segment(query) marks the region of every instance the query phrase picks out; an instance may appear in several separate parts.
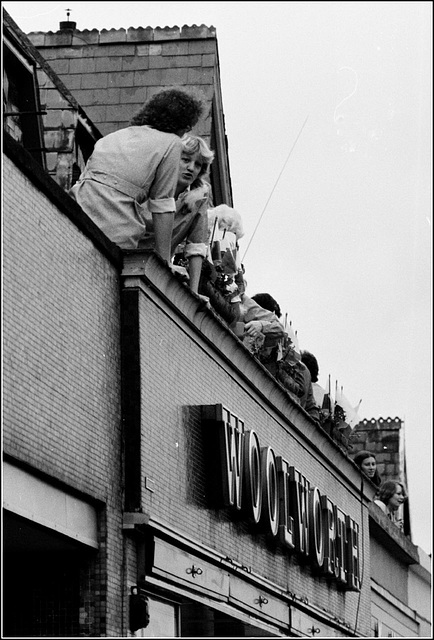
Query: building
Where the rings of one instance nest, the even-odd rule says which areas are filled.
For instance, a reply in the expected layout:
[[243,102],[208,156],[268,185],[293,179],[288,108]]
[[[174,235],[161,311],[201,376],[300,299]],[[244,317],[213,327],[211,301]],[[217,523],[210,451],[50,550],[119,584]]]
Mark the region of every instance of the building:
[[[155,254],[124,253],[109,241],[66,193],[99,136],[126,124],[110,100],[144,101],[139,82],[154,89],[174,83],[199,86],[209,102],[209,116],[197,132],[208,139],[218,158],[211,178],[215,202],[232,204],[228,157],[219,82],[216,32],[206,27],[79,32],[70,25],[54,33],[25,35],[5,13],[4,34],[7,107],[4,114],[3,196],[4,301],[3,412],[3,534],[4,636],[40,636],[365,637],[385,635],[430,637],[430,568],[428,558],[371,503],[376,488],[365,479],[342,447],[318,426],[243,345],[214,311],[204,306]],[[17,68],[27,79],[26,85],[15,81]]]

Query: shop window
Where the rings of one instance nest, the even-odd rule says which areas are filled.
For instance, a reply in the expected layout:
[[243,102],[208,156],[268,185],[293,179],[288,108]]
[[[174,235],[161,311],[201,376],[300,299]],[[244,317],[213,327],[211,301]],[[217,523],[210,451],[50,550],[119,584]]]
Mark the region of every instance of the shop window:
[[255,625],[253,619],[251,624],[200,603],[194,602],[184,602],[181,607],[181,637],[207,637],[226,638],[263,637],[276,637],[274,633],[265,630]]
[[86,571],[87,561],[82,557],[70,552],[42,553],[31,553],[8,554],[4,560],[3,618],[4,632],[6,636],[22,638],[32,636],[40,637],[45,636],[58,637],[79,636],[84,629],[80,619],[81,594],[79,585],[83,582],[82,571]]
[[95,550],[78,543],[73,539],[5,510],[3,525],[4,541],[2,607],[4,635],[8,637],[73,637],[93,635],[97,624],[95,609],[94,577],[95,573]]
[[169,600],[160,599],[153,596],[148,595],[149,605],[149,623],[147,627],[136,631],[135,637],[165,637],[172,638],[180,636],[179,629],[179,605]]

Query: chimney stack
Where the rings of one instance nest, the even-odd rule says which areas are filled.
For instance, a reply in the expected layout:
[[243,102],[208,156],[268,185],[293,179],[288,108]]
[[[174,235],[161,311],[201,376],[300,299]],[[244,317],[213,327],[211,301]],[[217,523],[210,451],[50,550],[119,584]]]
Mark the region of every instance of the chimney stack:
[[59,27],[61,31],[71,31],[75,30],[76,26],[76,22],[70,21],[69,22],[69,18],[71,10],[67,9],[66,11],[67,15],[67,21],[62,21],[59,23]]

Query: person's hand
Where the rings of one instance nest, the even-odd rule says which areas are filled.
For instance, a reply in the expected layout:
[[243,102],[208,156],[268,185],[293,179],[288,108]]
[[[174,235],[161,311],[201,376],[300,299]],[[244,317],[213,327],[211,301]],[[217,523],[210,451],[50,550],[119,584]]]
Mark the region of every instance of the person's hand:
[[171,270],[174,275],[179,276],[183,279],[189,280],[189,276],[188,272],[186,268],[178,265],[170,264],[170,266]]
[[200,299],[204,302],[206,307],[211,308],[211,306],[209,297],[206,296],[201,294],[197,294]]
[[245,324],[245,335],[250,336],[248,337],[256,338],[262,331],[262,326],[263,326],[261,321],[251,321]]

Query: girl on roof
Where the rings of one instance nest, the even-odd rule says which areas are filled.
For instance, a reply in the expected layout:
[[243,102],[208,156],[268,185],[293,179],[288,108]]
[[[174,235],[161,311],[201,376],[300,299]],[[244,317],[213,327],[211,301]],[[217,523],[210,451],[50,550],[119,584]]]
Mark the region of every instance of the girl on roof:
[[[211,198],[211,190],[209,182],[209,170],[215,154],[201,137],[185,134],[181,140],[182,148],[175,194],[175,201],[176,209],[174,219],[170,251],[171,259],[177,252],[177,257],[181,254],[183,260],[187,260],[190,288],[194,293],[198,293],[198,287],[202,268],[202,264],[207,252],[208,220],[208,209]],[[138,246],[139,249],[150,250],[154,248],[155,242],[153,219],[150,210],[145,204],[144,211],[146,231]],[[173,270],[186,273],[185,270],[179,269],[175,266]]]
[[375,455],[371,452],[366,450],[362,450],[355,454],[353,458],[354,462],[357,464],[361,471],[365,473],[376,486],[380,486],[382,481],[380,476],[377,470],[377,463]]
[[403,528],[403,520],[399,517],[398,512],[401,506],[407,498],[404,486],[401,482],[393,480],[387,480],[381,484],[376,496],[374,502],[387,516],[390,519],[401,529]]

